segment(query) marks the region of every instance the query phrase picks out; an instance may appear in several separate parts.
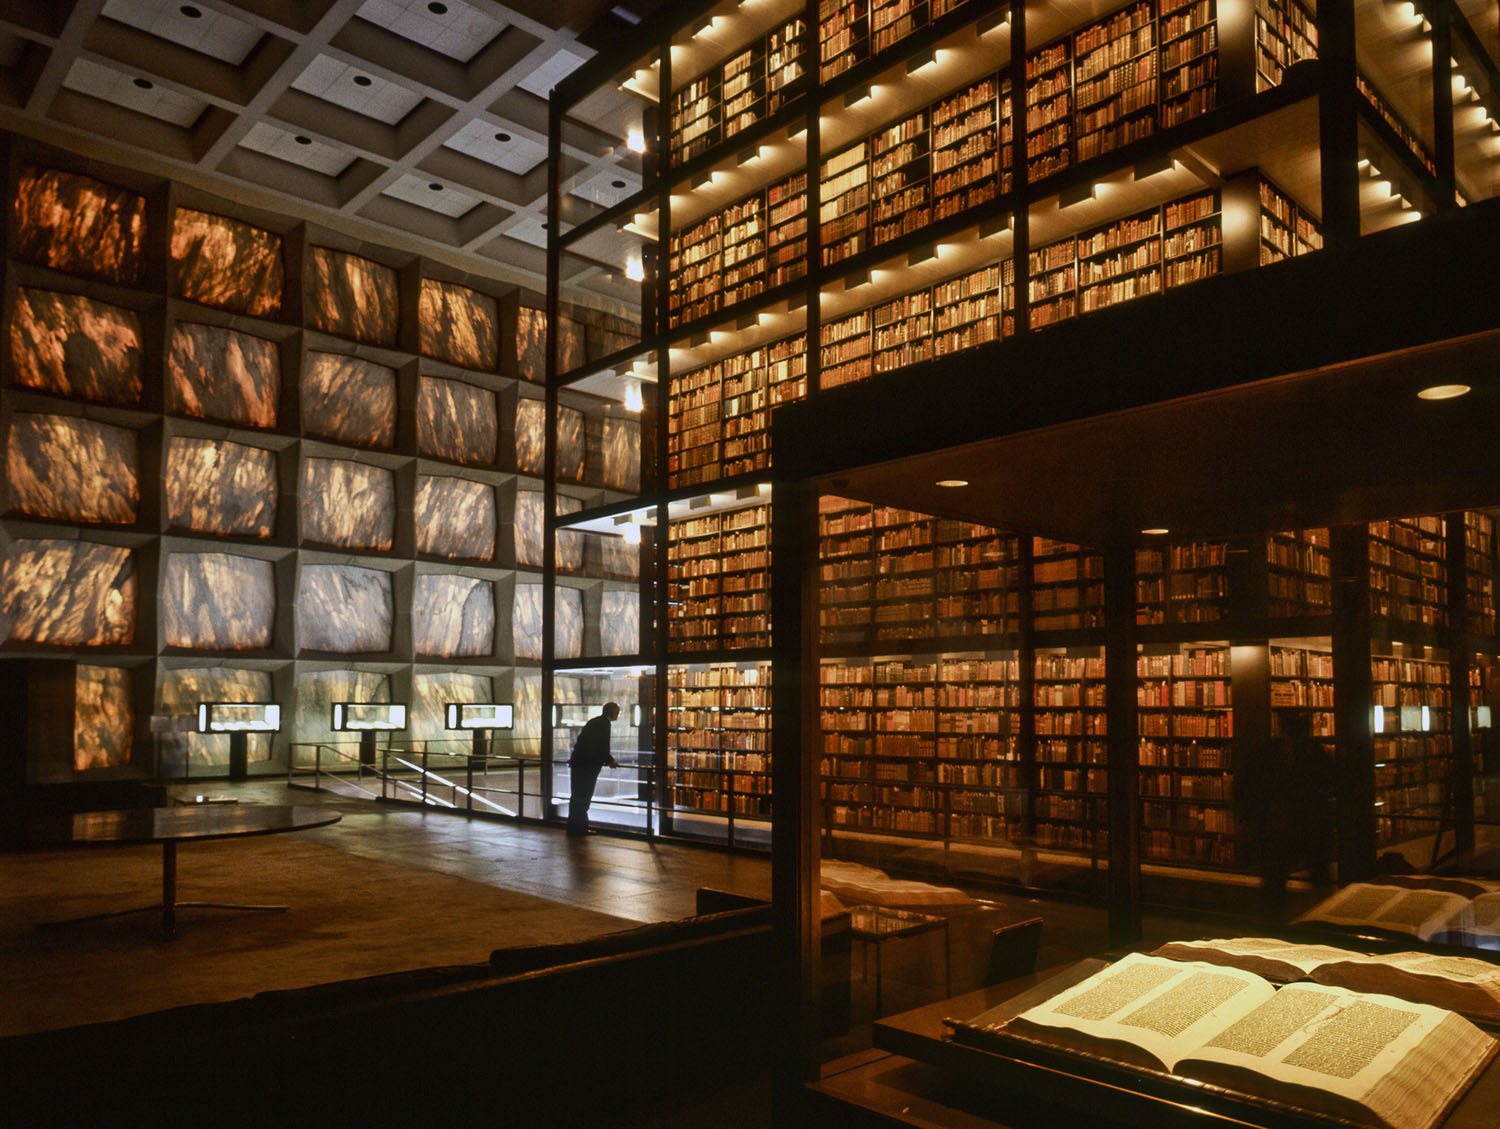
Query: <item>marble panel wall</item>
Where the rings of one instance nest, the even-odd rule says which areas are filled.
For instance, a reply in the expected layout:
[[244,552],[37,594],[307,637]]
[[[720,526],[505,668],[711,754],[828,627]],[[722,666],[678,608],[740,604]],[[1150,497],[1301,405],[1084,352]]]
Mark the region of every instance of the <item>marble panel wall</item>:
[[275,317],[280,313],[285,282],[281,236],[226,217],[180,207],[175,211],[170,251],[175,267],[176,294],[184,299],[258,317]]
[[[320,742],[326,744],[358,744],[358,733],[336,732],[331,729],[331,707],[334,702],[388,702],[393,701],[389,676],[380,673],[348,670],[301,671],[296,677],[293,739],[298,742]],[[313,750],[309,748],[292,749],[293,762],[300,765],[313,764]],[[330,765],[330,758],[325,756],[323,763],[326,768]]]
[[[270,672],[221,667],[164,670],[157,704],[160,714],[179,718],[195,716],[200,702],[275,702]],[[225,767],[229,763],[231,737],[227,734],[190,734],[166,739],[163,752],[167,776],[182,776],[183,765],[175,762],[184,756],[192,766]],[[248,756],[251,761],[270,760],[273,735],[250,733],[248,737]]]
[[543,310],[522,306],[518,311],[516,336],[518,369],[521,378],[538,383],[544,383],[546,371],[546,318]]
[[498,426],[497,400],[494,392],[458,381],[424,376],[419,382],[417,402],[417,435],[420,454],[471,465],[491,465],[496,461]]
[[449,477],[419,475],[417,483],[415,519],[418,552],[456,559],[490,561],[496,555],[497,509],[494,489],[487,484]]
[[639,654],[641,650],[640,625],[640,597],[638,591],[606,590],[602,595],[600,629],[602,653],[608,656],[631,655]]
[[301,532],[304,540],[337,547],[388,550],[392,547],[396,514],[395,476],[391,470],[349,460],[308,457],[303,462],[300,488]]
[[134,637],[137,603],[137,583],[134,555],[128,548],[69,540],[43,538],[14,540],[7,548],[0,572],[0,639],[69,646],[127,645]]
[[[459,672],[416,673],[413,678],[412,701],[408,712],[410,737],[414,740],[437,742],[448,748],[469,747],[471,740],[469,733],[446,730],[446,705],[453,702],[474,703],[495,701],[492,681],[488,676]],[[496,740],[496,750],[504,747],[501,740]],[[496,737],[501,739],[506,735],[497,732]]]
[[119,404],[139,403],[143,387],[142,325],[137,312],[79,296],[19,287],[9,330],[12,371],[17,384],[51,393]]
[[517,756],[539,756],[542,725],[541,708],[541,677],[539,672],[516,670],[513,675],[512,686],[512,702],[513,708],[512,749]]
[[420,350],[424,355],[467,368],[494,371],[498,365],[499,321],[498,303],[496,299],[473,289],[424,277],[421,281],[419,308]]
[[394,618],[394,601],[391,573],[346,565],[305,564],[301,568],[297,607],[299,647],[304,650],[349,653],[384,653],[390,651]]
[[169,439],[165,465],[165,484],[168,527],[224,535],[240,535],[268,538],[273,534],[276,519],[279,479],[275,452],[229,441],[176,436]]
[[600,546],[601,562],[601,572],[608,577],[622,579],[638,579],[640,574],[640,564],[643,547],[639,544],[629,544],[620,536],[600,535],[596,539]]
[[424,574],[416,577],[412,614],[416,654],[424,656],[447,658],[487,656],[493,654],[496,619],[494,588],[491,582],[464,576]]
[[18,258],[67,273],[97,278],[128,286],[139,286],[144,276],[145,198],[139,194],[78,174],[27,166],[21,173],[14,205],[16,240],[11,253]]
[[517,402],[515,424],[516,464],[519,472],[539,477],[545,473],[545,404],[542,400],[522,397]]
[[173,329],[168,358],[167,408],[171,412],[255,427],[276,427],[281,383],[279,347],[275,341],[220,327],[183,322]]
[[276,588],[272,562],[225,553],[169,553],[164,570],[160,608],[164,641],[168,646],[231,651],[270,648],[273,638],[276,603]]
[[8,440],[6,464],[11,486],[11,505],[17,511],[31,515],[80,522],[127,523],[135,521],[140,495],[139,445],[136,431],[76,417],[18,413],[12,419]]
[[584,415],[581,411],[559,405],[557,427],[557,473],[559,481],[579,482],[584,480],[586,443]]
[[[517,582],[515,589],[512,625],[515,659],[540,660],[542,656],[542,599],[543,585]],[[582,657],[583,611],[582,591],[572,588],[560,587],[555,590],[555,659]]]
[[359,358],[308,350],[302,382],[302,420],[306,434],[354,445],[384,448],[394,448],[397,410],[396,372],[392,368]]
[[583,366],[587,362],[586,333],[584,324],[565,316],[559,318],[558,349],[559,373],[566,373]]
[[541,568],[543,564],[543,549],[545,497],[541,491],[519,490],[516,493],[514,530],[516,559],[518,566]]
[[639,420],[605,417],[602,422],[601,474],[604,485],[624,491],[639,492],[641,482],[641,426]]
[[132,764],[134,712],[131,672],[125,668],[78,665],[75,672],[75,715],[74,770],[80,772],[95,769],[122,767]]
[[[556,566],[559,570],[575,572],[582,571],[585,563],[584,552],[588,534],[577,530],[558,530],[556,536]],[[561,516],[578,512],[584,507],[582,501],[567,495],[558,494],[556,498],[557,514]]]
[[314,246],[309,252],[307,266],[308,319],[311,326],[333,335],[390,347],[397,343],[399,320],[399,288],[397,272],[392,268],[365,258]]

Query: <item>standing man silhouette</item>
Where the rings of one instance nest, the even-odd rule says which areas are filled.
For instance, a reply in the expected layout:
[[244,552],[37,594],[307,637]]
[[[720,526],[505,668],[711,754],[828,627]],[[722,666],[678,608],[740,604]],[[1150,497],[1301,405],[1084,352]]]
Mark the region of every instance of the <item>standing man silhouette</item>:
[[566,832],[571,836],[581,836],[588,833],[588,813],[598,777],[604,766],[619,767],[610,750],[610,724],[619,717],[620,708],[616,702],[610,701],[603,706],[600,713],[586,723],[576,739],[571,756],[571,790]]

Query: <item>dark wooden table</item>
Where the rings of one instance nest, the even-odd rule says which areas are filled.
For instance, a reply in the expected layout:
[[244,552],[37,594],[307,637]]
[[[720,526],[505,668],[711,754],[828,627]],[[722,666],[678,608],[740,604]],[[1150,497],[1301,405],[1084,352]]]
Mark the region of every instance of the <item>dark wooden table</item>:
[[177,909],[205,908],[284,913],[287,905],[245,905],[211,902],[183,902],[176,900],[176,850],[180,843],[271,835],[330,825],[342,819],[339,813],[315,806],[239,804],[198,804],[181,806],[35,815],[26,820],[20,837],[28,844],[39,846],[106,846],[159,844],[163,847],[162,895],[160,903],[45,924],[51,927],[160,910],[164,937],[175,937]]

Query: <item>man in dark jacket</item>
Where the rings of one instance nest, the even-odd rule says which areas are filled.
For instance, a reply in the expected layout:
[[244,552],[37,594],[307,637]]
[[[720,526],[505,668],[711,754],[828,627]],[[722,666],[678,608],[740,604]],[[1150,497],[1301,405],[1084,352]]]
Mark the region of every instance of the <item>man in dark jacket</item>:
[[603,706],[600,714],[590,719],[584,726],[576,740],[571,755],[571,790],[567,823],[568,835],[585,835],[588,831],[588,812],[599,774],[604,766],[619,767],[610,750],[610,724],[619,717],[619,705],[611,700]]

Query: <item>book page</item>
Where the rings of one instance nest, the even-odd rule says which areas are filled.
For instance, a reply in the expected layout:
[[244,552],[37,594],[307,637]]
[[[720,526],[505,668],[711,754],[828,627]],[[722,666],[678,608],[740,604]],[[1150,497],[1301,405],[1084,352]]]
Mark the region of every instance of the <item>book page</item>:
[[1274,988],[1261,978],[1237,969],[1180,962],[1132,953],[1081,983],[1017,1017],[1011,1025],[1073,1030],[1098,1039],[1110,1039],[1140,1047],[1168,1070],[1180,1056],[1274,994]]
[[1343,960],[1331,961],[1311,973],[1311,978],[1319,983],[1361,991],[1378,992],[1483,1018],[1500,1020],[1500,966],[1476,958],[1416,952],[1405,952],[1386,955],[1350,955]]
[[1325,963],[1363,957],[1361,953],[1326,945],[1301,944],[1272,938],[1243,937],[1235,938],[1173,942],[1156,949],[1153,955],[1179,960],[1195,960],[1245,969],[1260,975],[1290,980],[1306,976]]
[[1436,1122],[1492,1055],[1495,1041],[1452,1012],[1388,997],[1299,984],[1283,987],[1268,1004],[1227,1027],[1178,1065],[1183,1073],[1211,1081],[1224,1081],[1216,1066],[1241,1068],[1296,1088],[1288,1094],[1291,1101],[1332,1112],[1341,1111],[1341,1101],[1319,1102],[1318,1091],[1372,1111],[1379,1123],[1399,1129],[1425,1129]]
[[1333,924],[1371,927],[1426,937],[1440,924],[1469,911],[1470,899],[1457,894],[1355,883],[1338,892],[1300,917],[1298,921],[1318,921]]

